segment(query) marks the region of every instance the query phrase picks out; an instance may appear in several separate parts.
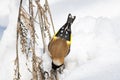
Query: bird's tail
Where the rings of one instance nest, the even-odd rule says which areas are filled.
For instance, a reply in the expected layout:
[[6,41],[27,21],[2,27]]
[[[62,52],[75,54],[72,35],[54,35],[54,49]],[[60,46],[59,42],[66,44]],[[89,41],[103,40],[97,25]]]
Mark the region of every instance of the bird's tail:
[[71,25],[75,19],[77,17],[75,16],[71,16],[73,15],[69,14],[67,20],[67,21],[59,30],[55,35],[57,37],[59,37],[69,41],[71,41]]

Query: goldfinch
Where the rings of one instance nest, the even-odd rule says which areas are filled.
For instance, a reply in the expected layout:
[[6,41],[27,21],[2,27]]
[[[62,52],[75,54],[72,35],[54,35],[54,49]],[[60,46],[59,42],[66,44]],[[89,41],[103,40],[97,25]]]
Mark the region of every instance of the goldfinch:
[[49,53],[50,51],[50,56],[52,60],[52,69],[55,70],[64,64],[64,60],[66,56],[67,56],[70,51],[71,41],[71,26],[76,17],[77,16],[71,16],[73,15],[69,14],[67,20],[67,21],[58,31],[53,37],[49,43],[48,47]]

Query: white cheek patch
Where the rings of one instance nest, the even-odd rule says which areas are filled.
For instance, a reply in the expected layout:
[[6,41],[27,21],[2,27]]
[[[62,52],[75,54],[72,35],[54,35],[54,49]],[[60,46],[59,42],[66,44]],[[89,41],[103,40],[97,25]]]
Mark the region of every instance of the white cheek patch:
[[59,66],[63,64],[59,59],[54,59],[53,62],[55,65]]

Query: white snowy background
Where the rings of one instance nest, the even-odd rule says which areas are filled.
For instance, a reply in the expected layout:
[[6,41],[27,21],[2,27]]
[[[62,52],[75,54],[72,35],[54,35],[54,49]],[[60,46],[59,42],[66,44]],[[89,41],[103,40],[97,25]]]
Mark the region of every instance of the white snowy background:
[[[76,16],[77,17],[75,21],[72,26],[72,41],[71,50],[70,54],[66,57],[65,63],[66,67],[62,74],[60,76],[60,80],[120,80],[120,21],[120,0],[47,0],[49,1],[56,30],[57,30],[65,23],[68,13],[72,13],[71,14]],[[15,57],[15,50],[16,32],[16,28],[18,9],[19,0],[0,0],[1,5],[0,6],[0,29],[2,32],[1,28],[6,28],[3,33],[3,36],[1,32],[0,35],[2,35],[2,37],[0,41],[0,80],[12,80],[14,75],[14,69],[13,65]],[[27,67],[21,67],[21,70],[24,75],[22,75],[22,79],[20,80],[29,80],[31,75],[29,74],[24,74],[28,72],[24,70]],[[24,59],[22,59],[21,64],[24,64]],[[23,57],[22,54],[21,57]]]

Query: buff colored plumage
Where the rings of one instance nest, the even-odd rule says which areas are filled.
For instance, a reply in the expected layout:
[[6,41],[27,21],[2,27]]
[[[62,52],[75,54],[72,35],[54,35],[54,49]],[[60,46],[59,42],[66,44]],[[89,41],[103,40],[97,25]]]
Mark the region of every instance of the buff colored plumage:
[[67,55],[68,55],[70,51],[71,41],[71,25],[73,22],[75,18],[75,16],[72,17],[71,13],[70,15],[69,13],[67,21],[59,30],[54,36],[50,42],[49,41],[48,49],[50,53],[50,56],[52,60],[52,68],[55,70],[60,67],[60,66],[64,64],[64,60]]

